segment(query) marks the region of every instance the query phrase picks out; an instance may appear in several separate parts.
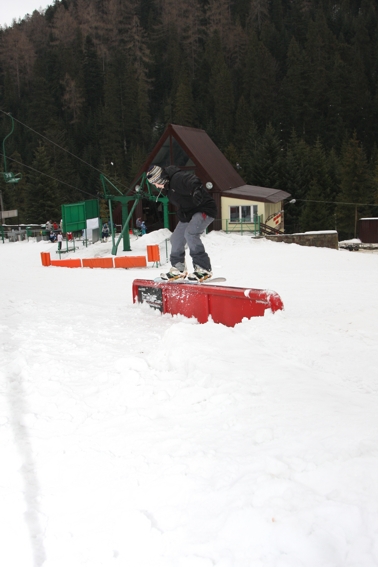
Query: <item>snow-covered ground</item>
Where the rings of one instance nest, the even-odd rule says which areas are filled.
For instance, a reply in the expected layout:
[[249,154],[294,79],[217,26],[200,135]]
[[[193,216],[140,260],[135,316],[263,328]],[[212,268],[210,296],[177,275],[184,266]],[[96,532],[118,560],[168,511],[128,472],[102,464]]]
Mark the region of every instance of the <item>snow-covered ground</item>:
[[[227,285],[271,289],[280,294],[286,310],[245,321],[232,328],[158,313],[146,305],[133,305],[131,288],[134,278],[154,278],[166,267],[141,269],[72,269],[41,266],[40,251],[50,251],[54,258],[57,245],[35,241],[0,244],[1,285],[0,302],[0,566],[13,567],[378,567],[378,256],[374,254],[302,247],[213,231],[203,239],[213,262],[214,275],[227,276]],[[166,256],[164,240],[168,231],[159,231],[132,241],[132,254],[146,254],[146,244],[160,243],[163,262]],[[111,242],[78,249],[71,257],[110,255]]]

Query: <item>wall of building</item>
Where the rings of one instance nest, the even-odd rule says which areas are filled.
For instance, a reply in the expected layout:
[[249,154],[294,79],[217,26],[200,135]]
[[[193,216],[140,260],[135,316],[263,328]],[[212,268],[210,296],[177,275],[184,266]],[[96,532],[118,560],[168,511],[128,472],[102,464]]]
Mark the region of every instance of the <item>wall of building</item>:
[[[282,202],[276,203],[265,203],[256,201],[239,199],[221,196],[221,210],[222,226],[222,230],[227,231],[227,220],[230,220],[229,206],[257,206],[257,215],[262,217],[262,222],[265,223],[265,219],[273,214],[278,213],[281,209]],[[270,220],[267,224],[274,226]]]
[[[269,226],[276,229],[284,231],[283,221],[284,219],[283,213],[279,214],[282,210],[282,203],[281,201],[277,203],[265,203],[265,214],[263,222]],[[269,219],[268,221],[265,219]]]
[[338,235],[337,231],[327,231],[321,232],[310,232],[294,234],[267,235],[266,238],[272,241],[299,244],[297,245],[305,246],[326,247],[334,249],[338,249]]
[[374,217],[368,218],[359,219],[357,225],[357,235],[359,239],[360,239],[362,243],[378,243],[378,218]]
[[221,208],[222,226],[222,230],[226,231],[229,227],[230,229],[228,221],[230,221],[230,213],[229,206],[250,206],[257,205],[258,209],[257,212],[258,216],[263,215],[264,213],[264,203],[240,199],[226,197],[222,196],[221,199]]

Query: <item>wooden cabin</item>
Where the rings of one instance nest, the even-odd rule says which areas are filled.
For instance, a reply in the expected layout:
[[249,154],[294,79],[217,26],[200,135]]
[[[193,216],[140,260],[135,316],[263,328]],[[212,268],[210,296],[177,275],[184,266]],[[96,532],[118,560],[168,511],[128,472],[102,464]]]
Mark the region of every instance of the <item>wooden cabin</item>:
[[[247,230],[257,223],[283,231],[283,201],[291,196],[288,192],[277,189],[247,185],[238,172],[226,158],[204,130],[195,128],[169,124],[139,171],[134,183],[140,178],[141,174],[153,164],[163,167],[170,165],[175,165],[186,171],[191,171],[200,178],[204,186],[211,183],[213,187],[209,190],[217,204],[218,216],[210,228],[216,230],[234,231]],[[154,228],[161,228],[162,219],[159,210],[148,200],[139,205],[136,211],[136,217],[144,217],[150,230]],[[170,227],[173,231],[178,219],[172,214],[170,218]]]

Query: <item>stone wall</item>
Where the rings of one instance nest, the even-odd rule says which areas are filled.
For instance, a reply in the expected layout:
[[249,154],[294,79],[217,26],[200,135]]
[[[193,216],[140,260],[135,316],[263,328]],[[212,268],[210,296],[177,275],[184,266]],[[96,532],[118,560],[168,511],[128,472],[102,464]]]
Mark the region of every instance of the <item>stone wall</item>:
[[326,247],[335,249],[339,249],[338,240],[338,235],[337,231],[326,231],[322,232],[311,232],[292,234],[288,234],[266,235],[265,237],[269,240],[277,242],[293,243],[304,246]]

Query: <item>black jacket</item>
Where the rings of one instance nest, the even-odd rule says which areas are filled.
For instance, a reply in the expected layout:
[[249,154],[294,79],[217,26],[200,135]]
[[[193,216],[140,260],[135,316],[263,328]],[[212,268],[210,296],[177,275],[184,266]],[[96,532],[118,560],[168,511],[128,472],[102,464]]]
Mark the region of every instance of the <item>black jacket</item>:
[[[217,210],[216,204],[213,198],[203,186],[199,178],[190,172],[181,171],[177,166],[169,166],[163,169],[165,174],[169,181],[165,186],[166,190],[166,194],[170,202],[176,206],[178,218],[182,222],[189,222],[194,214],[198,212],[204,213],[213,218],[216,218]],[[196,192],[196,205],[193,199],[193,192]]]

